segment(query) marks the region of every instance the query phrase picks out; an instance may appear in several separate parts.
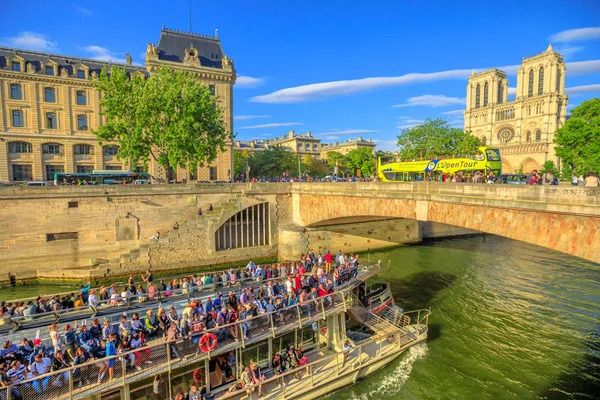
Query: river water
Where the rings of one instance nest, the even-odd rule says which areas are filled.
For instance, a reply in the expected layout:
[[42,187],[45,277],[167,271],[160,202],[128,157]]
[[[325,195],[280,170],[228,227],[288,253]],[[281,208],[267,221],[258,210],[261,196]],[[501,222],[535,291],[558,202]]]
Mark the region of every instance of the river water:
[[[361,382],[328,396],[331,400],[452,399],[596,399],[600,398],[600,265],[539,247],[494,236],[485,236],[444,240],[371,253],[371,261],[382,260],[384,267],[379,278],[390,281],[397,304],[406,310],[432,307],[428,342],[413,347],[384,369]],[[2,290],[4,298],[13,298],[45,292],[54,293],[58,288],[35,285]],[[391,260],[391,269],[387,272],[387,261]]]
[[[432,307],[428,341],[413,347],[384,369],[361,382],[327,397],[331,399],[499,399],[512,398],[527,399],[600,398],[600,265],[535,246],[494,236],[486,236],[435,241],[424,245],[400,248],[371,254],[371,261],[381,259],[385,267],[380,277],[390,281],[397,304],[406,310]],[[392,261],[390,271],[386,272],[388,259]]]

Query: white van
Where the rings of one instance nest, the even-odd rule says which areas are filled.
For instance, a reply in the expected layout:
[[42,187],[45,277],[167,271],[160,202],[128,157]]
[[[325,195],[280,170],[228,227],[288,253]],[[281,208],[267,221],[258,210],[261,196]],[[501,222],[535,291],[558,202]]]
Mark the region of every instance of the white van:
[[35,181],[31,182],[27,182],[25,185],[25,186],[30,187],[50,186],[47,182],[44,181]]

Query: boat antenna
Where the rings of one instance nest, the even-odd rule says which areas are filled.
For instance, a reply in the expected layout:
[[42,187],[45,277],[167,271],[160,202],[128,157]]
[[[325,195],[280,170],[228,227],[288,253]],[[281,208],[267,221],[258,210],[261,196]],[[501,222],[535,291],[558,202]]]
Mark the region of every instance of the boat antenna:
[[387,273],[388,277],[388,288],[389,286],[391,291],[391,284],[390,280],[391,282],[390,270],[391,260],[388,260],[388,270],[387,268],[388,274]]
[[368,263],[370,266],[370,250],[372,249],[368,248]]

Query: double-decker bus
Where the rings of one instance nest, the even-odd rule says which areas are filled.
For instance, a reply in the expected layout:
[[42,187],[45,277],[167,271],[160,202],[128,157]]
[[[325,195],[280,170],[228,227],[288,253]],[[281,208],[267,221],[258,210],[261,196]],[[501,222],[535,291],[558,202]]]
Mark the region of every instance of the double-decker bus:
[[90,173],[58,173],[54,174],[54,185],[78,185],[83,184],[100,185],[123,184],[129,184],[142,182],[146,183],[150,183],[150,175],[147,173],[140,173],[132,171],[99,170],[98,170],[95,170]]
[[501,160],[500,151],[496,148],[483,146],[478,148],[479,152],[475,155],[458,158],[440,159],[434,159],[418,161],[390,162],[382,165],[381,156],[378,160],[378,174],[380,181],[384,182],[407,181],[425,181],[429,178],[434,179],[439,175],[445,173],[446,175],[462,173],[465,176],[473,176],[477,170],[486,177],[491,170],[497,178],[501,173]]

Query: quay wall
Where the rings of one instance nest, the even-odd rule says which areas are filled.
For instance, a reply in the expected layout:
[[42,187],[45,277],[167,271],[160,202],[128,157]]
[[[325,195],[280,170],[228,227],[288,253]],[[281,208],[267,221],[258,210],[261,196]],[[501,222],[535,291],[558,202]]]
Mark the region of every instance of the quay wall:
[[[600,247],[593,245],[600,242],[600,190],[580,187],[532,187],[512,185],[484,185],[421,182],[414,183],[296,183],[148,185],[64,187],[0,187],[0,282],[7,281],[10,273],[20,280],[40,278],[80,280],[142,271],[148,268],[173,270],[274,258],[293,259],[310,249],[327,248],[357,251],[403,243],[417,243],[422,239],[484,232],[533,243],[600,263]],[[262,246],[216,250],[215,232],[242,210],[261,204],[268,209],[268,240]],[[150,239],[158,230],[161,234],[159,240]],[[198,207],[204,210],[204,216],[197,216]],[[211,203],[215,211],[206,211]],[[172,229],[176,220],[180,229]]]

